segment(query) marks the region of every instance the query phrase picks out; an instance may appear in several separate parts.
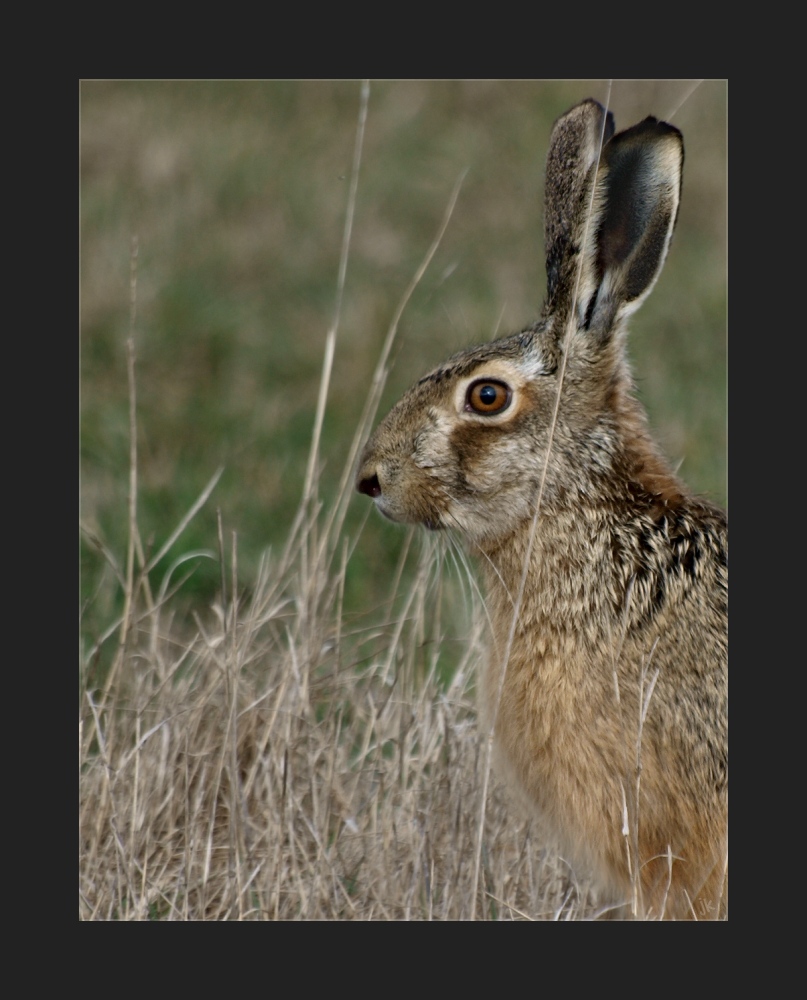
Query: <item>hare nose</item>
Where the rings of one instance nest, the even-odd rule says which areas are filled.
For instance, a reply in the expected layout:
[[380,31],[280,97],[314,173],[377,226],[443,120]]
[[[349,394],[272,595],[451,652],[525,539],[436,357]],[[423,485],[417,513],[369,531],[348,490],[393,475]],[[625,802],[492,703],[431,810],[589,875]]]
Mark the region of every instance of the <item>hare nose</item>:
[[360,480],[357,484],[357,488],[358,492],[362,493],[372,498],[378,497],[382,492],[379,480],[377,474],[373,474]]

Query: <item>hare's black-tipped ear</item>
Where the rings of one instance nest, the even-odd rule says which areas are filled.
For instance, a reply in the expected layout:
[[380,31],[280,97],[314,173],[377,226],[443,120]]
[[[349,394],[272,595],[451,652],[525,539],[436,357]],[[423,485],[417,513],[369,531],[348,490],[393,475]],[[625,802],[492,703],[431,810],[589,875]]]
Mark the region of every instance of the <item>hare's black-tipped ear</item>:
[[572,281],[571,272],[583,234],[581,226],[589,209],[591,180],[603,146],[612,137],[614,130],[614,116],[593,99],[587,99],[571,109],[556,121],[551,136],[546,168],[545,195],[545,245],[548,286],[548,302],[553,302],[560,288],[564,288]]
[[[683,162],[683,140],[680,132],[670,124],[650,118],[614,136],[603,150],[597,175],[595,200],[600,207],[595,227],[588,232],[595,243],[588,248],[596,253],[594,281],[596,297],[588,302],[586,327],[599,329],[605,337],[616,319],[632,313],[650,292],[664,264],[679,209]],[[584,259],[591,262],[592,255],[586,252]]]

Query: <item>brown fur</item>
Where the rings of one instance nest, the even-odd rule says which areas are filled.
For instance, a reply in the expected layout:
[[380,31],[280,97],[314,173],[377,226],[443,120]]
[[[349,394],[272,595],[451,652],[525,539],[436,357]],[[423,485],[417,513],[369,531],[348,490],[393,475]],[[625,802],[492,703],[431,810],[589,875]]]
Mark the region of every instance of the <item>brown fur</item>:
[[[373,497],[381,513],[397,521],[459,530],[477,556],[486,584],[493,640],[481,677],[483,719],[493,727],[500,766],[537,810],[569,861],[592,875],[617,912],[655,918],[718,918],[727,908],[727,530],[725,512],[693,495],[672,472],[649,435],[643,411],[635,399],[624,349],[626,318],[648,294],[663,264],[678,209],[683,148],[680,132],[652,118],[614,137],[612,120],[595,101],[586,101],[555,124],[547,163],[547,300],[540,321],[520,334],[463,352],[421,380],[393,409],[364,448],[356,488]],[[468,389],[480,378],[505,384],[512,395],[510,404],[495,414],[473,412]]]

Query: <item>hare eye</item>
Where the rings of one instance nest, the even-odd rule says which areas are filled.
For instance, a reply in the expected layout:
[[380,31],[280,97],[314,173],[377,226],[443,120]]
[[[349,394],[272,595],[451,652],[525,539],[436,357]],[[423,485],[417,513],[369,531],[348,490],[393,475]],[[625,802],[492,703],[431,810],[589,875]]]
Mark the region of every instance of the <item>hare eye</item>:
[[473,383],[469,388],[466,401],[466,409],[478,413],[488,415],[497,414],[508,407],[512,398],[512,393],[509,387],[502,382],[487,380],[480,380]]

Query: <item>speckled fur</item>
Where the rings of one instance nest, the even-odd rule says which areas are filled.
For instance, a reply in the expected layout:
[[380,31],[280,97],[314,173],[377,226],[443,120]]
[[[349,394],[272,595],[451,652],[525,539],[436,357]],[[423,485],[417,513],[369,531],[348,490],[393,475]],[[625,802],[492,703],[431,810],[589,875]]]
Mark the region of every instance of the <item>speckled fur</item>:
[[[462,352],[419,381],[381,423],[365,448],[356,482],[395,521],[458,530],[476,556],[486,582],[493,637],[481,678],[482,720],[493,727],[500,769],[532,803],[571,864],[595,877],[606,899],[646,917],[710,919],[724,915],[727,907],[727,526],[724,511],[694,496],[671,470],[648,434],[645,415],[636,399],[624,349],[625,321],[649,292],[663,264],[678,209],[683,148],[680,132],[652,118],[614,137],[613,121],[595,101],[585,101],[560,118],[554,128],[547,162],[546,205],[547,299],[540,320],[522,333]],[[468,389],[480,377],[505,384],[512,393],[510,405],[492,416],[471,410]],[[514,609],[526,563],[526,584],[514,629]]]

